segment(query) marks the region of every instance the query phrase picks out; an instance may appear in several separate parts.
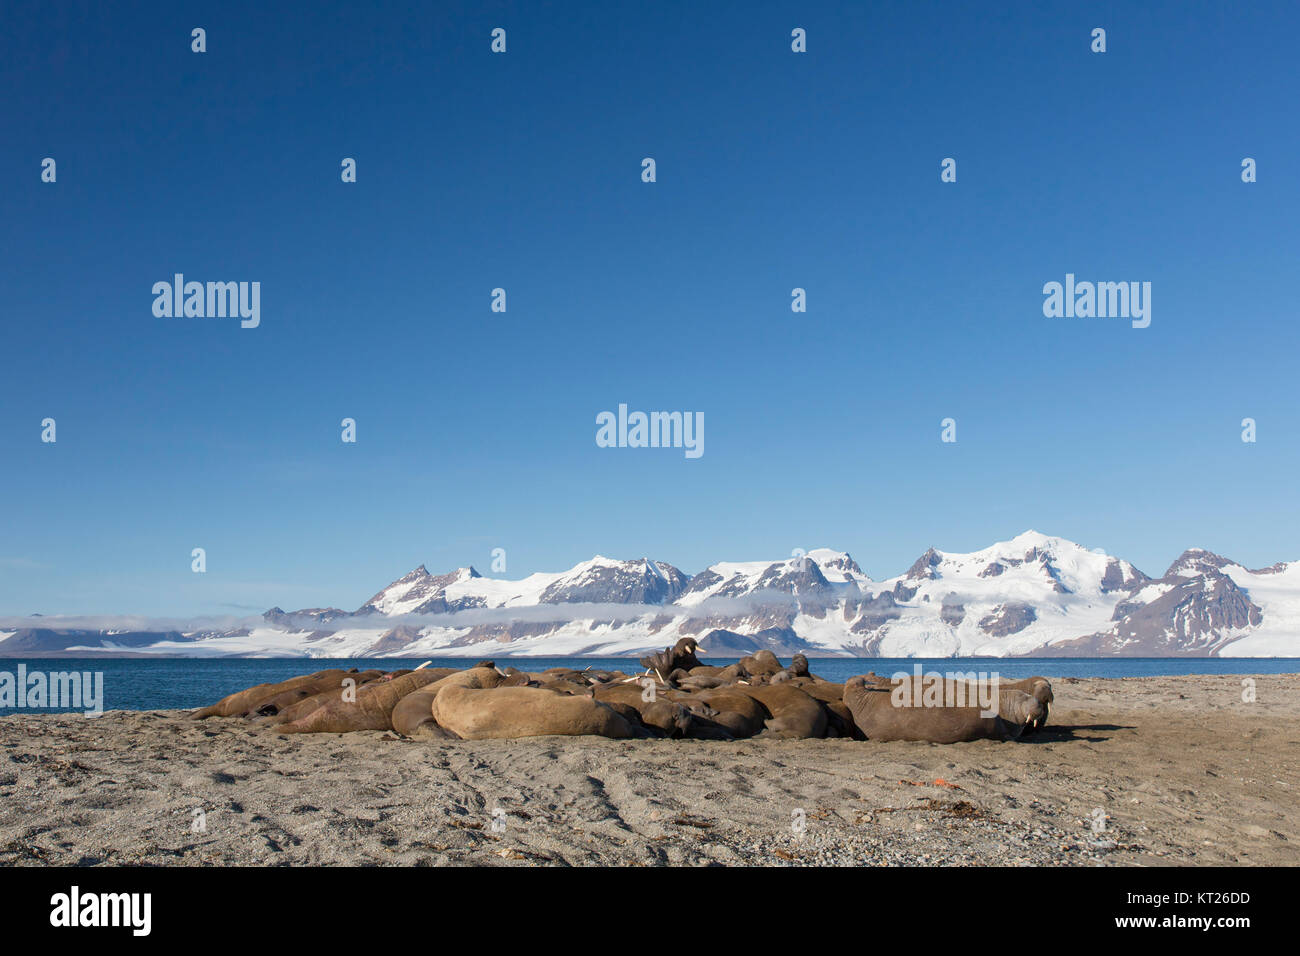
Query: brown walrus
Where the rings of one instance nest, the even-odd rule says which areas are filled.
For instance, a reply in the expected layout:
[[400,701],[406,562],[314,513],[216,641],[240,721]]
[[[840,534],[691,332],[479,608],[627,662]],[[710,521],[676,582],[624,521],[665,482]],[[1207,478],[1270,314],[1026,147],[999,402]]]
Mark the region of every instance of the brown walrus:
[[697,675],[693,673],[689,676],[680,678],[675,681],[679,688],[694,690],[703,690],[728,686],[728,682],[718,677],[705,675]]
[[720,669],[713,675],[728,684],[733,684],[742,680],[747,680],[751,677],[749,673],[745,668],[742,663],[738,662]]
[[[855,723],[868,740],[877,741],[907,740],[951,743],[981,739],[1007,740],[1019,737],[1025,724],[1041,714],[1041,705],[1035,698],[1016,690],[999,695],[998,713],[987,717],[979,706],[926,705],[927,698],[921,677],[908,677],[899,681],[870,684],[861,676],[850,678],[844,685],[843,700],[852,714]],[[900,705],[894,691],[910,680],[910,703]],[[956,681],[943,681],[942,686],[945,696]]]
[[591,697],[566,695],[539,688],[521,687],[483,689],[449,686],[441,689],[433,701],[432,714],[437,724],[466,739],[511,738],[547,735],[594,735],[615,738],[628,738],[638,735],[629,721],[613,709]]
[[[693,700],[704,704],[714,712],[707,716],[710,721],[722,727],[735,738],[749,738],[761,732],[770,716],[769,711],[751,695],[742,692],[744,688],[723,687],[704,691],[689,695]],[[677,697],[678,702],[686,703],[683,697]]]
[[[341,699],[344,690],[356,691],[383,676],[382,671],[372,670],[361,672],[347,672],[340,678],[329,679],[303,686],[278,696],[281,706],[274,709],[266,705],[248,716],[257,716],[260,724],[278,724],[287,723],[306,715],[336,699]],[[309,696],[299,696],[303,691],[310,691]]]
[[436,669],[431,672],[437,676],[434,681],[407,694],[394,706],[391,717],[392,729],[403,736],[445,738],[454,736],[434,720],[432,713],[432,703],[441,689],[448,686],[458,686],[479,689],[503,686],[507,680],[494,666],[476,666],[466,670]]
[[784,669],[779,660],[773,652],[766,649],[756,651],[751,655],[740,659],[739,663],[750,677],[771,677]]
[[711,665],[703,665],[689,669],[689,676],[694,677],[708,676],[710,677],[719,675],[724,669],[723,667]]
[[866,738],[856,724],[848,707],[843,701],[844,685],[832,683],[809,677],[795,677],[789,682],[811,697],[820,701],[827,710],[828,720],[828,736],[846,737],[860,740]]
[[[1038,700],[1042,709],[1041,716],[1035,716],[1024,728],[1023,733],[1032,734],[1046,724],[1050,705],[1054,700],[1050,681],[1040,676],[1033,676],[1015,681],[1000,679],[993,682],[1001,702],[1002,695],[1012,692],[1005,705],[1003,716],[1012,721],[1017,720],[1016,699],[1014,692],[1026,693]],[[970,695],[979,693],[982,686],[984,693],[989,693],[992,689],[978,682],[962,681],[967,687],[967,700],[976,699]]]
[[654,701],[645,704],[639,709],[633,708],[641,723],[647,730],[656,731],[669,738],[677,739],[694,736],[699,717],[680,703],[664,698],[659,698]]
[[356,675],[356,671],[346,671],[339,669],[330,669],[296,677],[281,682],[260,684],[231,694],[212,705],[195,710],[190,716],[194,719],[204,719],[215,716],[223,717],[238,716],[254,712],[267,700],[281,693],[319,681],[334,678],[341,679],[349,674]]
[[418,670],[390,680],[375,680],[356,688],[355,697],[334,692],[324,696],[325,701],[309,713],[285,723],[277,724],[276,731],[282,733],[341,733],[359,730],[392,730],[391,716],[395,707],[404,696],[438,679],[436,672]]
[[756,686],[737,685],[731,690],[753,697],[772,715],[765,723],[764,734],[784,738],[820,738],[825,736],[827,727],[827,711],[821,702],[788,683]]
[[642,666],[655,672],[663,680],[671,683],[673,672],[678,670],[689,671],[693,668],[702,666],[695,653],[704,653],[694,637],[686,637],[678,640],[674,646],[663,651],[641,658],[639,662]]
[[660,687],[653,700],[647,700],[644,687],[638,682],[619,683],[594,687],[595,700],[613,707],[625,716],[630,716],[629,709],[646,729],[667,737],[676,738],[691,736],[697,718],[679,702],[680,698],[675,695],[670,697]]
[[1033,734],[1046,725],[1049,713],[1049,705],[1055,701],[1051,685],[1047,679],[1040,676],[1033,676],[1017,681],[999,681],[999,690],[1019,690],[1032,696],[1040,703],[1042,710],[1041,718],[1036,719],[1024,729],[1026,734]]
[[279,714],[296,704],[315,696],[341,690],[349,680],[353,682],[351,686],[358,687],[384,676],[383,672],[376,670],[369,670],[361,672],[350,671],[339,676],[319,679],[286,690],[260,703],[249,715],[274,716]]

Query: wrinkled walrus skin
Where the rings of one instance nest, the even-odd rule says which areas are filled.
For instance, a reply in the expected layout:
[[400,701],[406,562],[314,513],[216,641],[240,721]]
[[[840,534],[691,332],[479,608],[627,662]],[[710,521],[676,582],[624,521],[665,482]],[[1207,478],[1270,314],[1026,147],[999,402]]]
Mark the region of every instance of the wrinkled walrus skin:
[[[766,721],[771,717],[767,709],[752,696],[742,692],[743,688],[724,687],[702,691],[691,696],[716,712],[708,717],[715,723],[723,727],[734,737],[739,739],[752,737],[763,731]],[[678,697],[680,703],[685,699]]]
[[792,739],[820,738],[825,736],[828,721],[826,709],[821,702],[810,696],[797,687],[785,683],[772,685],[741,686],[736,689],[756,699],[772,715],[765,723],[764,735]]
[[316,681],[288,692],[295,695],[308,694],[288,703],[273,711],[268,708],[261,708],[255,712],[262,724],[281,724],[291,722],[310,713],[336,699],[340,698],[345,690],[358,690],[366,684],[383,676],[383,671],[369,670],[362,672],[348,672],[339,676]]
[[309,713],[289,722],[275,726],[278,733],[328,732],[341,733],[357,730],[392,730],[391,714],[403,696],[437,679],[436,674],[426,671],[413,671],[402,676],[387,680],[373,680],[357,688],[353,700],[341,693],[333,693],[327,696],[325,703]]
[[[609,705],[621,704],[633,710],[642,724],[651,731],[658,730],[665,736],[676,737],[686,736],[689,728],[689,720],[684,708],[665,697],[656,696],[656,700],[646,700],[643,687],[639,683],[608,684],[594,689],[594,697],[597,701]],[[616,707],[619,713],[627,714],[621,707]],[[679,707],[680,711],[673,708]]]
[[1042,711],[1041,717],[1036,719],[1024,729],[1026,734],[1035,733],[1048,723],[1049,705],[1055,701],[1050,682],[1041,676],[1033,676],[1018,681],[999,681],[999,687],[1000,691],[1019,690],[1032,696],[1040,703]]
[[628,738],[636,735],[631,725],[622,715],[591,697],[566,695],[540,688],[516,687],[477,690],[449,685],[439,692],[433,703],[433,716],[436,722],[464,739],[510,738],[549,735],[593,735],[614,738]]
[[476,689],[493,688],[502,685],[506,679],[493,667],[476,667],[461,671],[437,669],[429,672],[437,675],[435,680],[405,696],[393,709],[391,719],[393,731],[408,737],[448,738],[454,739],[455,735],[438,725],[432,714],[432,704],[438,693],[446,686],[458,686]]
[[[1035,715],[1029,722],[1024,724],[1023,734],[1032,734],[1047,724],[1049,705],[1054,699],[1050,682],[1041,676],[1033,676],[1015,681],[999,680],[995,683],[1001,701],[1000,710],[1004,711],[1003,716],[1013,722],[1019,722],[1016,697],[1013,692],[1025,693],[1035,698],[1041,706],[1041,715]],[[979,686],[965,682],[968,688]],[[967,689],[968,699],[972,690]]]
[[287,711],[296,705],[310,698],[333,691],[341,691],[346,680],[354,681],[352,686],[359,687],[384,675],[382,671],[368,670],[361,672],[353,671],[313,681],[286,690],[262,702],[252,713],[256,715],[275,717]]
[[869,741],[925,741],[937,743],[953,743],[984,739],[1004,740],[1018,738],[1023,728],[1010,722],[1002,716],[1001,709],[1006,705],[1026,720],[1041,714],[1041,705],[1032,697],[1017,691],[1009,692],[1005,703],[1000,700],[999,713],[986,717],[978,706],[924,706],[922,678],[904,678],[913,682],[911,704],[907,706],[896,706],[892,682],[869,684],[861,676],[846,680],[843,699],[852,714],[855,723]]
[[204,719],[215,716],[220,717],[240,716],[256,712],[263,703],[279,694],[332,678],[341,679],[350,672],[342,670],[327,670],[293,678],[279,683],[262,684],[231,694],[214,704],[194,711],[190,716],[194,719]]

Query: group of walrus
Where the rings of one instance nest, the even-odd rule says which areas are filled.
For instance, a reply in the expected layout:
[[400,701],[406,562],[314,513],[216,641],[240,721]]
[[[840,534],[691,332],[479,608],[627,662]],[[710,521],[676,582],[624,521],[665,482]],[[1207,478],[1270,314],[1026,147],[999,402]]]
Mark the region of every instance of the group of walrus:
[[464,669],[424,667],[391,671],[327,670],[237,692],[192,714],[195,719],[244,716],[281,733],[337,733],[380,729],[412,738],[477,739],[559,735],[594,735],[612,738],[678,738],[730,740],[754,737],[924,741],[948,743],[981,739],[1016,740],[1044,726],[1053,696],[1049,682],[1040,677],[981,685],[945,680],[944,695],[922,693],[921,677],[885,678],[869,673],[837,684],[810,674],[807,659],[799,653],[784,667],[771,651],[761,650],[725,667],[703,665],[697,657],[698,644],[687,637],[664,651],[641,659],[645,674],[558,668],[532,673],[483,661]]

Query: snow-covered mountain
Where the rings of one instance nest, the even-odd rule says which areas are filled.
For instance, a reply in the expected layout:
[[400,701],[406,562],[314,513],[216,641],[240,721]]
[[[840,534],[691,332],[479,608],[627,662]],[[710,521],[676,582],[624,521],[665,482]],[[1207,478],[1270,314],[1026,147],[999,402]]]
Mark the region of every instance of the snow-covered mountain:
[[434,576],[423,565],[389,584],[353,613],[334,608],[268,611],[256,626],[222,631],[117,634],[29,628],[0,634],[0,655],[113,650],[184,655],[304,655],[316,657],[382,656],[636,655],[691,635],[718,655],[744,654],[765,646],[780,653],[882,657],[1019,656],[1300,656],[1300,561],[1254,571],[1205,550],[1188,550],[1157,580],[1120,558],[1031,531],[979,551],[955,554],[930,548],[900,576],[874,582],[847,553],[823,549],[776,562],[719,562],[692,576],[663,561],[593,558],[561,573],[535,573],[519,581],[485,577],[470,566]]

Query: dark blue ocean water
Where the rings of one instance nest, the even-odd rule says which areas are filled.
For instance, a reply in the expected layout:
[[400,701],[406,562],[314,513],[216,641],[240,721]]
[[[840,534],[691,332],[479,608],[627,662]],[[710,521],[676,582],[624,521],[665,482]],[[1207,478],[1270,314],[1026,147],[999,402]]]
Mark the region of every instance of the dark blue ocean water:
[[[104,710],[145,710],[191,708],[209,704],[233,692],[252,686],[329,668],[383,669],[414,668],[426,658],[406,660],[391,658],[308,659],[298,658],[199,660],[189,659],[80,659],[0,659],[0,683],[7,672],[16,680],[20,663],[30,673],[85,672],[102,673]],[[812,673],[835,682],[872,670],[885,676],[900,671],[910,673],[916,664],[926,671],[953,672],[994,672],[1011,679],[1038,674],[1050,677],[1125,677],[1191,674],[1267,674],[1300,672],[1300,659],[1263,658],[1227,659],[1129,659],[1036,659],[960,658],[954,659],[836,658],[811,660]],[[511,658],[496,656],[496,663],[532,671],[561,666],[637,672],[636,660],[625,658]],[[464,668],[474,663],[473,658],[434,658],[432,666]],[[78,708],[24,708],[24,712],[54,712]],[[736,660],[709,658],[709,663],[723,665]],[[0,706],[0,715],[16,712],[12,706]]]

